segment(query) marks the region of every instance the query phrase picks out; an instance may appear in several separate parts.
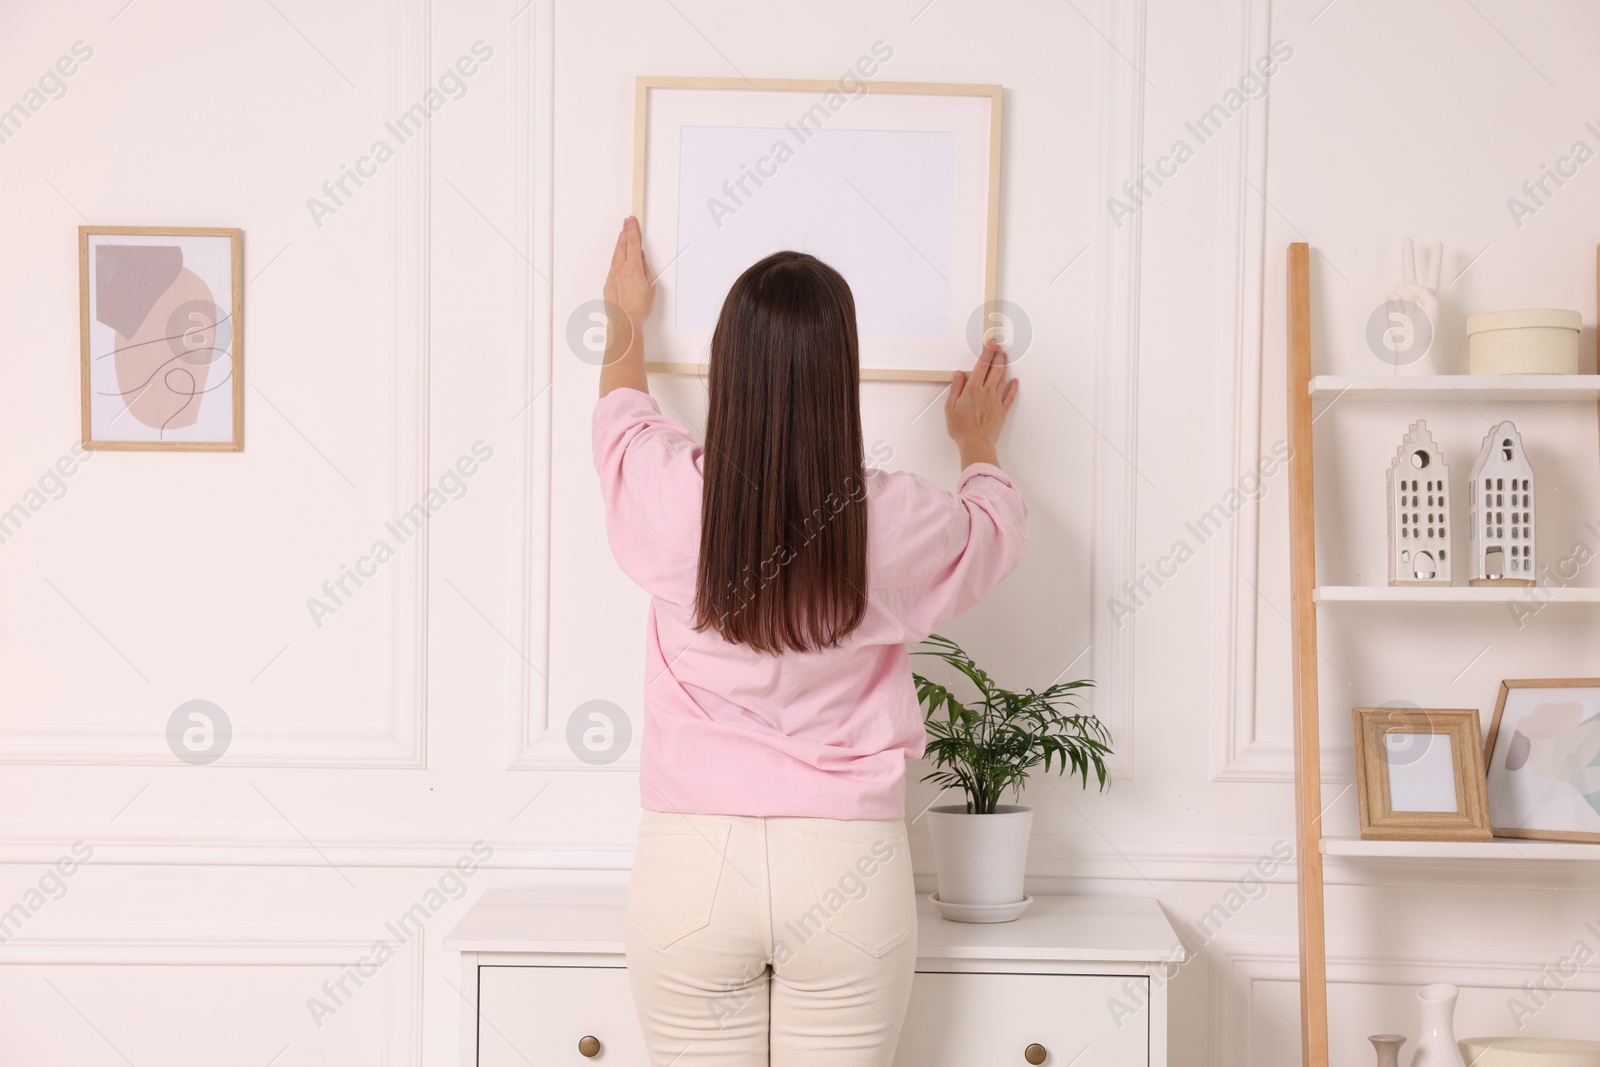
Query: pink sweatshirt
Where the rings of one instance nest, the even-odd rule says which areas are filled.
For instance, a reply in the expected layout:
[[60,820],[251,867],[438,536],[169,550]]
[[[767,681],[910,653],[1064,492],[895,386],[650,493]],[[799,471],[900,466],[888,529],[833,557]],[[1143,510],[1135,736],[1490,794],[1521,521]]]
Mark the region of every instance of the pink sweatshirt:
[[1018,564],[1025,548],[1027,508],[1012,481],[993,464],[974,463],[963,470],[958,495],[910,472],[868,473],[868,609],[864,621],[836,649],[768,655],[693,628],[704,451],[681,424],[663,415],[653,397],[632,388],[617,388],[598,401],[592,424],[593,453],[604,500],[609,541],[620,567],[651,595],[646,630],[641,800],[645,809],[713,814],[810,816],[840,819],[897,819],[905,816],[905,762],[923,756],[926,737],[906,648],[979,601]]

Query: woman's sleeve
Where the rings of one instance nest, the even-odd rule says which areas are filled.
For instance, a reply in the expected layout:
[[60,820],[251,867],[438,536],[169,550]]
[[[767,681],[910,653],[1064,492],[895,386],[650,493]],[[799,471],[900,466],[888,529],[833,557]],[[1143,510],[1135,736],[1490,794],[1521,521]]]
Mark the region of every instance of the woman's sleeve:
[[604,504],[608,539],[614,555],[623,571],[655,595],[665,595],[664,583],[683,564],[682,556],[697,560],[700,487],[695,459],[701,449],[683,425],[662,414],[654,398],[638,390],[625,387],[612,390],[598,401],[592,418],[592,449]]
[[1021,562],[1027,544],[1027,506],[1013,481],[999,468],[986,462],[966,466],[955,494],[926,482],[928,491],[919,494],[905,527],[911,535],[904,544],[931,565],[917,568],[918,578],[911,588],[890,591],[895,614],[908,644],[920,641],[980,601]]

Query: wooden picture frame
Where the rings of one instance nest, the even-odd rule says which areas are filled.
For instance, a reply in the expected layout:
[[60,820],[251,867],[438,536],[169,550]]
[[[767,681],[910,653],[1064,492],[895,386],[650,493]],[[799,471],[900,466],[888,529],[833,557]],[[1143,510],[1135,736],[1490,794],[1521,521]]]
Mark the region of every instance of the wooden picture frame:
[[[986,161],[964,155],[957,161],[952,204],[981,180],[984,198],[981,240],[960,238],[975,228],[956,207],[947,284],[949,291],[944,336],[893,336],[861,330],[861,379],[948,382],[975,359],[984,339],[1002,329],[1006,314],[994,298],[998,253],[1001,114],[1002,89],[1000,85],[876,81],[864,76],[851,82],[858,90],[849,99],[945,98],[978,102],[987,127],[986,144],[956,148],[963,153],[987,151]],[[645,252],[658,280],[657,312],[646,325],[646,352],[666,350],[674,358],[647,360],[647,370],[660,373],[706,374],[707,363],[681,358],[691,352],[708,357],[710,332],[704,321],[703,300],[697,302],[699,322],[679,328],[675,315],[676,270],[691,248],[679,246],[680,212],[664,210],[678,203],[677,191],[656,193],[658,211],[651,210],[651,100],[654,93],[687,90],[746,95],[738,110],[745,119],[732,118],[727,128],[741,132],[796,133],[790,123],[776,124],[778,103],[766,119],[754,118],[749,96],[761,94],[790,94],[782,114],[810,114],[806,104],[844,95],[847,79],[827,80],[639,76],[636,81],[632,207],[644,233]],[[830,121],[835,128],[894,134],[892,127],[866,124],[866,115],[850,113],[848,100]],[[914,365],[914,341],[951,366],[935,368]],[[680,140],[660,134],[656,142],[661,152],[682,153]],[[982,267],[958,253],[969,246],[981,245]],[[873,307],[870,285],[866,293],[856,292],[859,321],[863,307]],[[694,283],[687,290],[725,292],[727,287]],[[979,323],[977,345],[969,343],[973,322]],[[962,124],[976,122],[976,113],[963,113]],[[731,176],[743,181],[749,168],[742,167]],[[720,265],[708,269],[718,278],[727,273]],[[889,231],[896,226],[874,206]],[[748,259],[745,266],[776,248],[769,248]],[[957,360],[955,341],[961,342],[963,359]],[[938,272],[933,260],[923,256],[929,268]],[[849,280],[850,269],[839,267]]]
[[[1483,749],[1493,834],[1499,838],[1594,843],[1600,843],[1600,813],[1596,813],[1577,779],[1589,776],[1588,764],[1600,753],[1600,678],[1503,679]],[[1560,767],[1570,770],[1563,778],[1550,773]],[[1589,829],[1577,828],[1590,819],[1596,824]],[[1535,715],[1544,720],[1536,724],[1529,722]],[[1565,694],[1569,700],[1551,699]]]
[[[243,344],[244,336],[242,228],[107,226],[79,226],[81,427],[83,448],[96,450],[243,451]],[[120,238],[115,244],[97,239]]]
[[[1356,777],[1361,838],[1379,840],[1489,841],[1492,837],[1485,780],[1479,713],[1477,709],[1424,709],[1383,707],[1353,709]],[[1445,738],[1448,744],[1419,744],[1397,740],[1404,737]]]

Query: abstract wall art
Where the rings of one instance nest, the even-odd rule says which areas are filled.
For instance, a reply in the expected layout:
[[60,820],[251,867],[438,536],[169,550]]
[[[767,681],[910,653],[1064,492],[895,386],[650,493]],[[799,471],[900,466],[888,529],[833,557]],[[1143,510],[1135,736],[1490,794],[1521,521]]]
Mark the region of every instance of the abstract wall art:
[[110,227],[79,227],[82,439],[85,448],[135,450],[240,451],[243,447],[243,405],[242,230],[236,229]]
[[1494,835],[1508,838],[1600,842],[1600,678],[1503,680],[1486,744],[1488,796]]

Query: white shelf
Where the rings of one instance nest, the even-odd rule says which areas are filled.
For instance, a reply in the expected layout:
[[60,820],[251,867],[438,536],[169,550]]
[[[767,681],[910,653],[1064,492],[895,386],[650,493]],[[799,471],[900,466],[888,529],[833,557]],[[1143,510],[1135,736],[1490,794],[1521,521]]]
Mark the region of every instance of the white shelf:
[[1503,603],[1524,602],[1532,604],[1557,603],[1600,603],[1600,587],[1503,587],[1437,586],[1361,586],[1320,586],[1314,590],[1313,596],[1316,603]]
[[1310,394],[1316,398],[1356,397],[1384,400],[1578,401],[1600,399],[1600,374],[1575,375],[1532,375],[1352,376],[1318,375],[1310,379]]
[[1484,842],[1428,841],[1393,841],[1367,840],[1351,837],[1323,837],[1319,849],[1325,856],[1410,858],[1417,859],[1472,859],[1553,861],[1558,860],[1589,861],[1600,860],[1600,844],[1502,839]]

